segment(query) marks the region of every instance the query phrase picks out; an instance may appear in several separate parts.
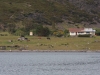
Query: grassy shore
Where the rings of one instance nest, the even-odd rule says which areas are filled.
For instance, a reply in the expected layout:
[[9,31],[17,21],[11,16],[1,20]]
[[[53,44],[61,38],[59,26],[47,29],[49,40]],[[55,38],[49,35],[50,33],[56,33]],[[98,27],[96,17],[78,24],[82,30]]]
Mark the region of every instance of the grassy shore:
[[[39,38],[41,37],[31,36],[27,36],[25,37],[29,39],[27,42],[26,40],[22,41],[18,41],[19,36],[0,36],[0,47],[2,51],[2,47],[5,46],[6,48],[6,50],[40,50],[38,51],[47,50],[52,51],[56,50],[60,51],[58,50],[70,51],[74,51],[72,50],[78,51],[82,51],[80,50],[87,51],[85,50],[93,51],[100,50],[100,37],[98,36],[91,38],[86,37],[88,38],[83,37],[85,38],[81,37],[60,37],[62,38],[56,37],[50,37],[50,39],[45,38],[47,37],[43,37]],[[11,42],[9,41],[12,40]]]

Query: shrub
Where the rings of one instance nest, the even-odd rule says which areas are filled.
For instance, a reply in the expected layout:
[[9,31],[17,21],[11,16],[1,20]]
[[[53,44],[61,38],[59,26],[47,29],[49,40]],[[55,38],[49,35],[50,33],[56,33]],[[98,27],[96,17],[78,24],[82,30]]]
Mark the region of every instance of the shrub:
[[26,35],[25,34],[25,32],[19,29],[15,31],[17,32],[13,33],[18,36]]
[[64,37],[65,37],[69,34],[69,30],[65,29],[64,32]]
[[100,29],[98,29],[100,28],[96,29],[96,33],[95,34],[99,36],[100,36]]
[[64,34],[64,32],[60,30],[55,32],[54,31],[53,35],[58,37],[62,37]]
[[78,35],[78,37],[90,37],[92,35],[90,34],[86,34],[82,35]]
[[38,36],[49,36],[50,35],[50,31],[49,28],[41,26],[40,26],[36,28],[36,31],[35,31]]
[[95,0],[85,0],[86,4],[87,4],[91,5],[95,3]]

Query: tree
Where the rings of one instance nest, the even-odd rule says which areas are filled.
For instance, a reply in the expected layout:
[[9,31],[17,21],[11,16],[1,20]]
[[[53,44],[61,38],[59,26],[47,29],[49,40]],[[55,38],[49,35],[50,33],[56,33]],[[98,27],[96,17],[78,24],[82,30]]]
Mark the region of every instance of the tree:
[[96,33],[95,34],[99,36],[100,36],[100,29],[96,29]]
[[12,34],[15,33],[16,29],[16,28],[15,24],[10,23],[8,24],[7,25],[7,31]]
[[69,33],[69,32],[66,28],[64,31],[64,37],[66,37]]
[[51,33],[50,32],[49,28],[45,27],[43,29],[43,36],[47,36]]
[[41,24],[41,26],[38,26],[36,29],[36,34],[39,36],[47,36],[51,33],[50,32],[49,28],[45,27],[44,28]]

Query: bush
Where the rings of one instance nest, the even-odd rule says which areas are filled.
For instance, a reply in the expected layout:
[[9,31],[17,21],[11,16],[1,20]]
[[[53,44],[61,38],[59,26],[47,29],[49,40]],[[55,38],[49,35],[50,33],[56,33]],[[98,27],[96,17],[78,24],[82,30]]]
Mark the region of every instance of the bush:
[[55,32],[54,31],[53,35],[58,37],[62,37],[64,34],[64,32],[60,30]]
[[84,1],[87,2],[85,3],[91,5],[95,3],[95,0],[88,0]]
[[91,37],[91,34],[85,34],[83,35],[78,35],[78,37]]
[[18,30],[17,29],[15,33],[13,33],[17,36],[20,36],[25,35],[25,32],[19,29]]
[[65,29],[64,32],[64,37],[65,37],[69,34],[69,30]]
[[49,28],[41,26],[38,26],[35,31],[38,36],[49,36],[50,35],[50,31]]
[[96,33],[95,34],[99,36],[100,36],[100,29],[98,29],[100,28],[96,29]]

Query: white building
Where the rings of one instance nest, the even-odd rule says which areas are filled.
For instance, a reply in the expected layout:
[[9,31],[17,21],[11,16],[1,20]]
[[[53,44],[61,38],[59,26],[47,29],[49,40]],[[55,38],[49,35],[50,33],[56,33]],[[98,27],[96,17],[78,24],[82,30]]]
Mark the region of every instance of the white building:
[[33,32],[30,32],[30,36],[33,36]]
[[72,36],[83,35],[88,34],[95,35],[95,30],[94,30],[91,28],[69,28],[69,32],[70,36]]

